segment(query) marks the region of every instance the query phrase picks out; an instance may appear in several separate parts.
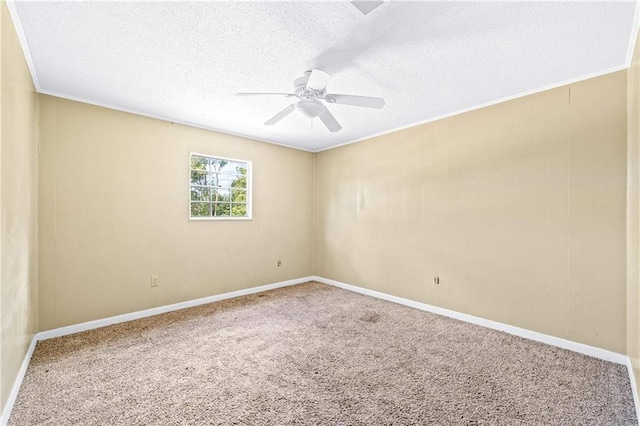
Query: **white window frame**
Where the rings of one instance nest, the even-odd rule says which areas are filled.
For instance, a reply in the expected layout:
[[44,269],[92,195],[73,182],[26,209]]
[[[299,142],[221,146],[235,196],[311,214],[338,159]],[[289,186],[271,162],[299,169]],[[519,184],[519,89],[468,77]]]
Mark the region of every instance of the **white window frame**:
[[[188,170],[188,192],[188,217],[190,221],[243,221],[252,220],[252,162],[247,160],[231,158],[210,154],[206,154],[195,152],[190,152],[188,160],[189,161]],[[221,216],[209,216],[205,217],[197,216],[195,217],[191,216],[191,206],[192,202],[191,197],[191,189],[192,185],[191,178],[191,170],[192,158],[194,155],[228,161],[238,162],[247,164],[247,205],[247,216],[243,217]]]

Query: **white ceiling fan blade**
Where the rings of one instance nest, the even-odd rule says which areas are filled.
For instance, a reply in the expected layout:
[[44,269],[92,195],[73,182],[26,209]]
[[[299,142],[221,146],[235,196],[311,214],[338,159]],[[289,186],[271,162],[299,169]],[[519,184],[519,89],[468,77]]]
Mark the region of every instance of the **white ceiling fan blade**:
[[341,104],[379,109],[385,107],[385,101],[383,98],[349,95],[339,94],[327,94],[324,98],[325,102],[332,103]]
[[331,132],[336,132],[341,130],[342,128],[341,126],[335,118],[329,111],[326,107],[325,107],[319,117],[321,120]]
[[307,88],[317,91],[322,91],[326,86],[331,78],[331,74],[325,72],[317,69],[313,69],[310,75],[306,85]]
[[236,93],[233,95],[238,96],[254,96],[271,95],[289,97],[293,97],[297,96],[295,94],[283,93],[255,93],[239,92],[241,93]]
[[364,0],[360,1],[356,0],[352,0],[351,3],[359,10],[365,15],[366,15],[382,4],[384,4],[384,1],[380,1]]
[[264,123],[264,124],[269,126],[275,124],[291,113],[295,108],[295,104],[291,104],[273,117]]

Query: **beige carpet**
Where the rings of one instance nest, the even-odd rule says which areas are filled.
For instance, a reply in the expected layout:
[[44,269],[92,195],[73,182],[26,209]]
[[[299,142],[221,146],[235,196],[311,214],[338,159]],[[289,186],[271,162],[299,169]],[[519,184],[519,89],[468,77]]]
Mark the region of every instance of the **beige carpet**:
[[637,424],[626,367],[458,321],[316,283],[309,283],[157,316],[38,343],[10,419],[10,425],[199,425],[222,424],[253,425],[394,425],[427,424],[453,425],[499,424],[626,425]]

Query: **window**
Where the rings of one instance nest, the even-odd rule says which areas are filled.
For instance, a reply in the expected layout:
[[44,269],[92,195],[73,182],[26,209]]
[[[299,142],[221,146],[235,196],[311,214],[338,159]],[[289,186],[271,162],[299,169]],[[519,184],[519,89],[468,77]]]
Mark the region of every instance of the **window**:
[[229,159],[193,153],[190,156],[190,219],[251,219],[250,193],[251,171],[251,163],[247,161]]

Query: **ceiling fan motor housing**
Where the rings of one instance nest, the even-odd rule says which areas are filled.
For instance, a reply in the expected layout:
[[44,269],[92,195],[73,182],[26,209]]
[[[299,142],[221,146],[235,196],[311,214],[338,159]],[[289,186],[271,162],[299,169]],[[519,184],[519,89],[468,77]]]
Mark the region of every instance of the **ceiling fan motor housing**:
[[293,86],[294,92],[298,95],[299,90],[300,92],[304,90],[308,81],[310,74],[309,70],[303,74],[304,75],[294,80]]
[[325,90],[323,89],[322,91],[318,91],[308,88],[307,85],[309,78],[311,74],[311,71],[305,71],[304,75],[294,80],[293,87],[293,93],[299,97],[304,99],[308,99],[320,97],[324,96]]

